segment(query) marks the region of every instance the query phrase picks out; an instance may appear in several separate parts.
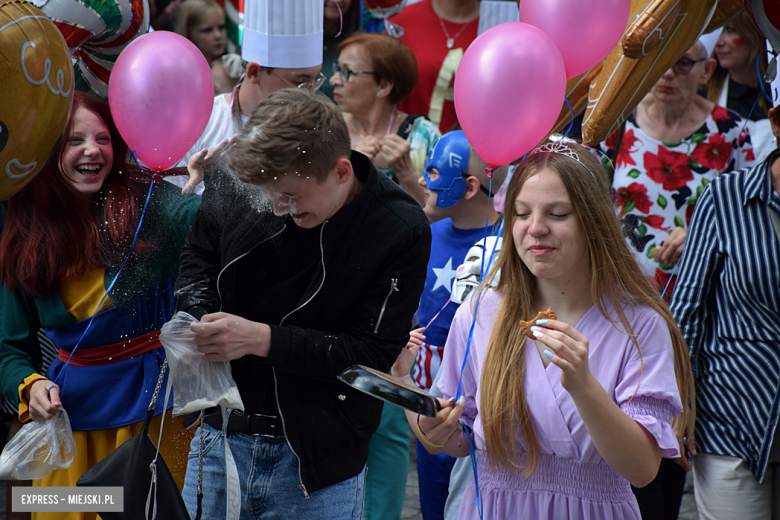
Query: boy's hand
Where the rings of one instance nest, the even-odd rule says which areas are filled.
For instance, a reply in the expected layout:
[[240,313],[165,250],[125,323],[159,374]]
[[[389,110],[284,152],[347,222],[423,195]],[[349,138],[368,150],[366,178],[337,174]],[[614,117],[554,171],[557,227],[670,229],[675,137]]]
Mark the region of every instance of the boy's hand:
[[204,149],[190,157],[187,165],[187,169],[190,175],[190,179],[182,190],[182,194],[186,195],[193,192],[196,186],[202,182],[206,174],[211,174],[216,166],[232,148],[238,136],[234,136],[229,139],[224,140],[218,144],[209,149]]

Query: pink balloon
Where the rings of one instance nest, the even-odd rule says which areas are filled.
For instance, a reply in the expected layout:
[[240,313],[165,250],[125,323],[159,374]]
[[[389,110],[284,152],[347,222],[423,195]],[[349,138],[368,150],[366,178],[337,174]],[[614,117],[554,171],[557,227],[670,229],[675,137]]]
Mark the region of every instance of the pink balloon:
[[520,21],[533,25],[547,33],[556,44],[564,61],[567,78],[572,78],[586,72],[602,61],[619,42],[626,28],[631,4],[630,0],[523,0],[520,4]]
[[157,172],[171,167],[194,145],[205,129],[213,107],[214,87],[210,68],[205,58],[193,43],[178,34],[164,31],[157,31],[139,37],[123,50],[114,64],[109,83],[109,104],[114,121],[120,134],[142,163]]
[[530,150],[544,138],[556,121],[565,97],[566,79],[563,61],[555,45],[549,37],[538,28],[522,23],[510,22],[500,24],[484,32],[466,49],[457,71],[454,86],[454,102],[459,122],[470,143],[480,157],[493,167],[514,161]]

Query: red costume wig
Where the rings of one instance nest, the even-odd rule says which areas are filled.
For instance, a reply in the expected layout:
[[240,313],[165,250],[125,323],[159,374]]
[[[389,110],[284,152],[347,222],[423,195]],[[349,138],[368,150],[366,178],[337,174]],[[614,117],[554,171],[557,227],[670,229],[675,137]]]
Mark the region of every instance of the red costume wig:
[[[9,199],[7,219],[0,243],[0,278],[11,292],[21,286],[30,296],[41,297],[49,295],[57,289],[58,280],[72,276],[83,276],[88,270],[109,267],[119,267],[130,249],[134,232],[141,214],[144,184],[129,177],[126,162],[127,147],[114,125],[108,104],[93,96],[77,91],[74,95],[73,107],[61,141],[50,159],[41,171],[26,187]],[[99,116],[109,129],[113,148],[114,164],[100,191],[88,200],[70,184],[61,170],[61,162],[73,125],[72,116],[80,106]],[[148,249],[140,240],[136,245],[136,253]]]

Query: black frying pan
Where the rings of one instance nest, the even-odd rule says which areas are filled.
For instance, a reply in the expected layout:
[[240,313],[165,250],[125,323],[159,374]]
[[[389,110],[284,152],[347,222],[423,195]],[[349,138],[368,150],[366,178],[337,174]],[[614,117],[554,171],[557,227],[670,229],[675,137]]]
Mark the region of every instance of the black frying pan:
[[373,397],[403,408],[410,411],[430,417],[435,417],[437,411],[442,410],[439,401],[430,394],[417,388],[411,388],[401,383],[398,379],[363,365],[353,365],[342,372],[337,378],[354,388]]

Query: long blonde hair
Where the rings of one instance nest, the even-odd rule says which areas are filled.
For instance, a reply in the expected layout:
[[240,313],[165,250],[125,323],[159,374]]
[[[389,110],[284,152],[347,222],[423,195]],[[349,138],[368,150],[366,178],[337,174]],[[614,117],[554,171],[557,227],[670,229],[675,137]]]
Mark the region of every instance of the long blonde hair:
[[[501,294],[501,302],[493,325],[481,376],[481,393],[479,411],[484,430],[489,466],[494,469],[503,468],[514,470],[523,468],[526,478],[533,473],[539,461],[540,446],[525,394],[525,341],[518,322],[535,317],[534,303],[537,296],[536,280],[517,254],[513,240],[514,203],[527,179],[544,169],[550,169],[560,175],[587,236],[591,268],[591,291],[598,311],[616,327],[628,334],[641,357],[641,350],[632,328],[619,303],[624,302],[630,305],[646,304],[664,318],[669,328],[673,346],[676,377],[684,411],[672,420],[676,430],[680,432],[695,413],[695,398],[691,366],[686,344],[666,304],[660,297],[657,290],[643,273],[628,248],[612,203],[606,175],[598,160],[587,150],[573,143],[570,148],[575,151],[587,168],[572,158],[556,153],[536,153],[521,163],[508,185],[503,235],[504,244],[491,274],[500,269],[500,279],[497,289]],[[527,461],[524,466],[516,447],[517,427],[525,442]],[[606,302],[613,302],[617,320],[606,312]],[[489,273],[485,280],[493,278]]]

